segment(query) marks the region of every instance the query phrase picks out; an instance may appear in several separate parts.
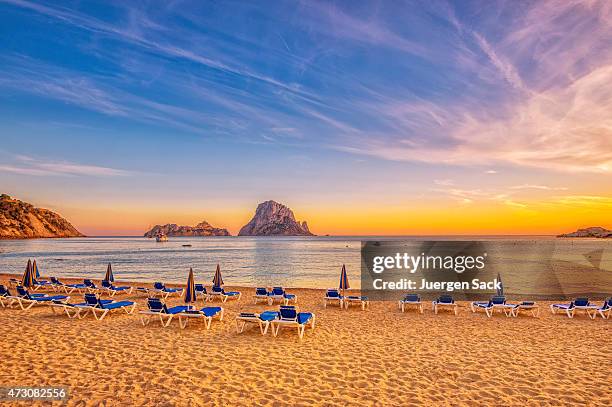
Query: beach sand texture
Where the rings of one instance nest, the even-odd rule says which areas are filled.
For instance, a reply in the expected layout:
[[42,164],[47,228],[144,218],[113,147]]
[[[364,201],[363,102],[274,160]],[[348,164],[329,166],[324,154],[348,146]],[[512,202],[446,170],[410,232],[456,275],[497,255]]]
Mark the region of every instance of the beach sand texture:
[[[1,385],[40,386],[65,385],[71,389],[67,406],[119,405],[192,406],[260,406],[310,405],[333,406],[501,405],[514,406],[568,405],[611,406],[609,373],[612,356],[610,320],[592,320],[581,314],[573,319],[549,313],[547,302],[543,304],[539,317],[506,318],[503,314],[488,318],[483,314],[473,314],[464,302],[457,317],[447,312],[435,316],[428,305],[423,315],[412,311],[402,314],[394,303],[374,302],[366,312],[354,307],[347,311],[322,305],[323,290],[295,289],[300,309],[316,313],[316,330],[307,332],[300,343],[294,330],[284,329],[276,339],[269,333],[263,337],[255,326],[241,334],[236,334],[234,318],[239,311],[261,311],[278,307],[252,303],[253,288],[238,288],[244,294],[242,300],[224,303],[225,321],[215,321],[208,332],[201,322],[190,322],[182,331],[175,320],[168,329],[155,322],[143,328],[137,315],[113,314],[98,322],[91,315],[79,321],[53,314],[49,308],[40,306],[29,310],[0,309],[2,367],[0,377]],[[137,300],[140,309],[145,309],[145,297],[133,294],[114,298]],[[168,305],[179,305],[181,300],[175,297],[168,300]],[[71,302],[80,302],[81,296],[73,292]],[[0,280],[6,285],[9,276],[5,274]]]

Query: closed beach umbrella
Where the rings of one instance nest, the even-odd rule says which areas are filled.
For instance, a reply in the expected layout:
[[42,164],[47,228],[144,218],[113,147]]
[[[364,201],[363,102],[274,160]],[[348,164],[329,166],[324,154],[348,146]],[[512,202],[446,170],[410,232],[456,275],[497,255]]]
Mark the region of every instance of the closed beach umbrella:
[[217,266],[213,280],[213,286],[218,287],[224,286],[223,285],[224,283],[222,278],[219,264],[217,264]]
[[340,276],[339,288],[341,289],[344,294],[344,290],[348,289],[350,288],[348,280],[348,278],[345,265],[343,264]]
[[502,282],[500,274],[498,272],[497,279],[498,283],[499,281],[499,286],[500,286],[496,291],[496,292],[498,296],[502,296],[504,295],[504,291]]
[[106,280],[110,282],[114,282],[114,275],[113,275],[111,263],[109,261],[107,268],[107,269],[104,280]]
[[32,265],[34,276],[34,278],[39,279],[41,277],[39,271],[35,258]]
[[192,268],[190,268],[187,284],[184,295],[184,301],[186,304],[195,303],[197,300],[197,294],[195,288],[195,283]]
[[21,284],[25,287],[32,287],[34,284],[34,280],[32,264],[30,260],[29,259],[23,276]]

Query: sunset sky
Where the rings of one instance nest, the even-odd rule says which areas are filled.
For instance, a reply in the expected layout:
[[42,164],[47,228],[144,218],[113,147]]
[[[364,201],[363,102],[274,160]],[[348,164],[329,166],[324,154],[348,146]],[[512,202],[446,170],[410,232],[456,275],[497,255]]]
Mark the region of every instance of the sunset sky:
[[59,212],[88,235],[139,235],[156,223],[195,224],[204,219],[235,234],[250,219],[258,203],[271,198],[287,205],[318,234],[553,234],[587,226],[612,226],[612,1],[405,2],[305,1],[253,2],[212,1],[130,2],[39,2],[0,0],[0,192]]

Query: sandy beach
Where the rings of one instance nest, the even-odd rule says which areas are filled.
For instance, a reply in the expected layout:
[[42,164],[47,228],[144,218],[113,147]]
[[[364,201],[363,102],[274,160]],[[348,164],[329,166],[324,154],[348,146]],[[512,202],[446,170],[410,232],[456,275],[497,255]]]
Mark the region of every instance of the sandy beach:
[[[609,406],[610,321],[599,318],[592,320],[582,315],[571,319],[549,313],[548,303],[541,302],[540,317],[522,316],[511,319],[499,314],[491,318],[470,312],[467,303],[462,303],[458,316],[447,313],[435,315],[427,305],[424,314],[399,312],[395,303],[373,302],[365,312],[356,307],[347,311],[322,305],[323,290],[294,289],[300,310],[316,313],[316,329],[307,331],[301,343],[294,330],[284,329],[276,339],[269,333],[263,337],[255,326],[241,334],[235,332],[235,315],[242,311],[261,311],[278,307],[252,303],[254,288],[228,287],[243,292],[242,300],[224,303],[225,317],[222,322],[214,321],[211,330],[205,330],[202,322],[191,323],[182,331],[175,320],[165,329],[158,323],[143,327],[137,315],[113,314],[98,322],[90,316],[80,320],[54,315],[48,307],[36,307],[29,310],[1,309],[3,368],[0,372],[0,381],[3,385],[68,386],[70,390],[69,406],[118,405],[259,405],[266,406],[303,405],[343,406],[348,405],[443,405],[509,405],[513,406],[570,405]],[[138,301],[138,309],[145,309],[145,295],[134,294],[114,297]],[[168,305],[179,305],[182,299],[175,297],[168,300]],[[71,302],[80,302],[82,296],[73,292]],[[0,282],[7,285],[9,276],[1,275]]]

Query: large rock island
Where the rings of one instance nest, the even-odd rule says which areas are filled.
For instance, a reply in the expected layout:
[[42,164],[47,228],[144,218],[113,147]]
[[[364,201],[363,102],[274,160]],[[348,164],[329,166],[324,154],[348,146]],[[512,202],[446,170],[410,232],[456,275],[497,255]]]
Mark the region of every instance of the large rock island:
[[47,209],[37,208],[30,204],[13,198],[3,193],[0,197],[0,239],[14,239],[47,238],[82,237],[83,235],[73,226],[66,220],[58,214]]
[[307,222],[297,222],[291,209],[275,201],[269,200],[258,205],[254,216],[249,223],[242,227],[238,235],[241,236],[269,236],[273,235],[296,236],[313,236],[308,227]]
[[612,238],[612,230],[609,230],[602,227],[590,227],[583,229],[578,229],[577,231],[570,233],[558,235],[557,237],[570,238]]
[[157,225],[145,233],[144,237],[152,238],[160,234],[168,236],[231,236],[227,229],[221,228],[215,228],[205,221],[203,221],[195,226],[180,226],[176,224]]

